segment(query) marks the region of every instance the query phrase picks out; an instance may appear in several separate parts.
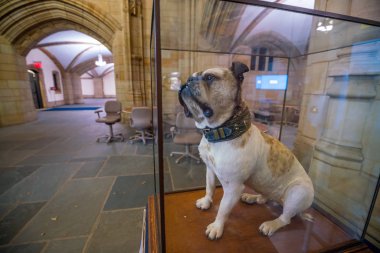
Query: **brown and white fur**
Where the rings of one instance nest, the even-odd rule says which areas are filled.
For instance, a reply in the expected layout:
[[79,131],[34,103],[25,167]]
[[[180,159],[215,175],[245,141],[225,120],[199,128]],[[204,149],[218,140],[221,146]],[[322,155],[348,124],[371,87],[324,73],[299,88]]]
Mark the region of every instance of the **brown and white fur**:
[[[297,214],[301,213],[311,205],[314,197],[314,191],[312,183],[301,164],[285,146],[274,138],[261,132],[258,128],[252,125],[247,132],[235,139],[211,144],[204,136],[199,146],[200,155],[207,166],[206,181],[206,193],[204,197],[196,201],[196,207],[205,210],[211,206],[215,188],[216,176],[222,184],[224,194],[219,207],[215,221],[207,226],[206,234],[209,239],[217,239],[222,236],[225,222],[232,209],[239,200],[250,204],[255,203],[262,204],[269,200],[275,200],[283,206],[283,213],[276,219],[262,223],[259,229],[262,234],[269,236],[282,227],[290,223],[291,218]],[[193,74],[192,78],[197,79],[187,83],[187,91],[180,93],[180,99],[188,115],[194,117],[197,127],[201,129],[207,127],[213,128],[221,125],[229,119],[237,106],[244,107],[245,105],[241,98],[241,87],[243,79],[243,73],[249,70],[243,63],[234,62],[231,68],[214,68]],[[258,195],[243,193],[245,186],[252,188]],[[205,109],[213,111],[205,114]]]

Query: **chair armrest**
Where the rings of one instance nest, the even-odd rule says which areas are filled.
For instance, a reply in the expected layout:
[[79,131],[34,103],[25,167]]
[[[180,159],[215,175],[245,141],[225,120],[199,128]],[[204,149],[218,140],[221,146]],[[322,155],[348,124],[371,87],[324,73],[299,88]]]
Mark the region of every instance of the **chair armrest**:
[[98,109],[93,112],[96,113],[97,113],[98,117],[99,119],[100,117],[100,113],[104,111],[102,109]]
[[172,139],[173,139],[175,134],[177,131],[176,127],[175,126],[171,126],[173,127],[170,127],[170,131]]

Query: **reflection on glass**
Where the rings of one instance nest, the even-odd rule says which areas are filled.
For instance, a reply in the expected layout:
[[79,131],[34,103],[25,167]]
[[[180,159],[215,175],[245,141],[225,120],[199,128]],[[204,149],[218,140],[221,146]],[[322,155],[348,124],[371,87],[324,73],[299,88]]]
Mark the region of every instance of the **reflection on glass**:
[[[379,82],[380,27],[275,9],[211,0],[186,1],[164,0],[162,4],[161,30],[162,38],[162,81],[165,169],[168,173],[165,183],[167,192],[205,187],[206,166],[202,163],[198,164],[194,159],[186,158],[177,163],[170,153],[182,148],[173,142],[176,133],[171,131],[176,125],[177,114],[184,111],[178,100],[178,85],[194,73],[213,67],[229,67],[233,61],[241,61],[251,69],[244,76],[242,95],[251,113],[252,123],[267,133],[278,138],[292,150],[312,179],[315,189],[315,199],[313,207],[310,211],[318,219],[312,224],[299,222],[304,234],[302,250],[319,250],[355,238],[361,238],[379,174],[380,119]],[[376,237],[380,228],[376,218],[372,218],[368,230],[368,236]],[[290,246],[270,238],[278,252],[293,252]],[[188,151],[197,155],[197,146],[193,145]],[[378,217],[379,204],[375,204],[374,217]],[[279,208],[268,204],[267,208],[274,212]],[[287,238],[292,237],[294,231],[286,230]],[[329,236],[316,238],[321,233]]]

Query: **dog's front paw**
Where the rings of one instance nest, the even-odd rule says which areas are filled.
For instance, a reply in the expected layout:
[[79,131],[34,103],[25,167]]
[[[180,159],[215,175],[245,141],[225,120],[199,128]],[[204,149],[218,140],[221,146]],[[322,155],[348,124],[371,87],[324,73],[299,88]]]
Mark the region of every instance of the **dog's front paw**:
[[224,227],[223,225],[216,222],[215,222],[208,225],[205,233],[207,237],[211,240],[219,239],[222,236]]
[[197,200],[196,203],[196,207],[200,209],[205,210],[209,209],[209,206],[210,208],[212,202],[209,198],[205,197],[202,198]]

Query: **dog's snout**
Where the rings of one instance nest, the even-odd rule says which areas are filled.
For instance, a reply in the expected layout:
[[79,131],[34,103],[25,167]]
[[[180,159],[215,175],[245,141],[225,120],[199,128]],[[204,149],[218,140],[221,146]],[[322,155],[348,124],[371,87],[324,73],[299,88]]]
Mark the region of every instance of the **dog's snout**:
[[187,86],[182,90],[182,94],[185,96],[191,96],[191,91],[189,86]]
[[197,80],[197,78],[192,76],[188,78],[187,83],[187,84],[191,84],[193,82]]
[[179,95],[190,96],[191,94],[191,93],[189,85],[187,83],[183,85],[182,85],[179,93],[181,94]]
[[197,83],[202,80],[202,76],[190,76],[188,79],[186,84],[188,85],[192,85],[196,83]]

